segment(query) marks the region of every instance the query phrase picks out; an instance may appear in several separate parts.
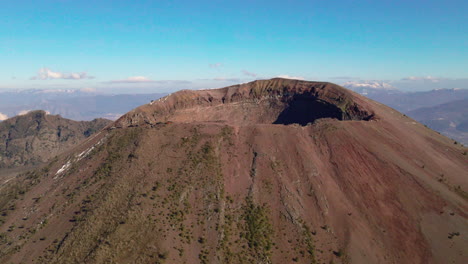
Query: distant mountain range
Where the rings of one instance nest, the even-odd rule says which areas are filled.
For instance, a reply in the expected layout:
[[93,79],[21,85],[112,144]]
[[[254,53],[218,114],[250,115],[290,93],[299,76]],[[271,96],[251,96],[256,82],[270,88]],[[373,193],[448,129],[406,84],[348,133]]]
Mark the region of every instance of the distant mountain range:
[[343,85],[345,87],[391,107],[409,116],[435,130],[468,146],[468,89],[441,89],[419,92],[404,92],[391,87],[380,86],[376,84],[357,85],[354,83],[350,82]]
[[81,90],[23,90],[17,91],[0,92],[0,121],[17,115],[27,113],[28,111],[40,109],[55,115],[58,114],[65,118],[76,120],[91,120],[97,118],[105,118],[115,120],[123,114],[138,106],[159,98],[166,95],[162,93],[142,94],[120,94],[116,95],[104,94],[100,94],[93,91]]
[[57,115],[49,115],[42,111],[33,111],[23,115],[17,116],[6,120],[0,123],[0,168],[7,168],[29,166],[35,166],[47,161],[57,155],[80,142],[84,139],[99,131],[112,121],[104,119],[96,119],[92,121],[83,121],[79,122],[63,118]]
[[369,92],[366,96],[372,99],[387,105],[400,111],[406,113],[419,108],[430,107],[454,101],[468,98],[468,89],[439,89],[437,90],[419,92],[403,92],[396,90],[389,90],[376,92],[376,91]]
[[432,129],[440,132],[445,135],[463,143],[463,144],[468,145],[468,99],[462,99],[430,107],[419,108],[408,112],[407,114],[422,123],[425,124]]
[[[26,113],[31,110],[41,109],[53,114],[58,114],[65,118],[76,120],[92,120],[96,118],[103,118],[115,120],[125,113],[139,106],[150,102],[166,95],[162,93],[140,94],[120,94],[116,95],[106,94],[99,94],[92,90],[45,90],[33,89],[28,90],[0,92],[0,121],[13,116]],[[401,91],[386,83],[373,81],[371,82],[346,82],[343,86],[367,97],[389,106],[411,117],[435,130],[468,146],[468,139],[466,129],[466,124],[462,121],[462,117],[468,115],[467,110],[462,100],[468,98],[468,89],[441,89],[419,92],[407,92]],[[422,113],[433,113],[432,117]]]

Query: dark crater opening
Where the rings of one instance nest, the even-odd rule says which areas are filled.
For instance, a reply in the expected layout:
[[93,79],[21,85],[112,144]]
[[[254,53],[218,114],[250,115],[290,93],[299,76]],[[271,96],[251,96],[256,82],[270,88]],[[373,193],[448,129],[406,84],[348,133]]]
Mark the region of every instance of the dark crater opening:
[[309,123],[313,123],[315,120],[323,118],[334,118],[339,120],[343,120],[343,112],[340,108],[335,105],[319,99],[313,96],[307,95],[296,95],[288,102],[288,107],[281,112],[276,120],[272,124],[282,124],[286,125],[293,124],[299,124],[303,126],[307,125]]

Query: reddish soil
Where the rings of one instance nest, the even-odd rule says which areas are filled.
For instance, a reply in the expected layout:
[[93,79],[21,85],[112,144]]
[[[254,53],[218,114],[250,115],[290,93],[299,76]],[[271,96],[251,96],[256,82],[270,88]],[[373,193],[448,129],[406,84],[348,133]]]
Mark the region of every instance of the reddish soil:
[[214,90],[182,91],[134,110],[41,170],[20,177],[1,186],[0,262],[7,263],[462,263],[467,259],[468,163],[467,149],[392,109],[332,84],[278,79],[272,79]]

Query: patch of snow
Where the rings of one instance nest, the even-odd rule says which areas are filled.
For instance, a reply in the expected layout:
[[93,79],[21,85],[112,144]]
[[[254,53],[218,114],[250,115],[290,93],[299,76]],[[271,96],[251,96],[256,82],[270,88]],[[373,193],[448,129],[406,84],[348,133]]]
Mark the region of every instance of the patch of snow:
[[106,137],[104,137],[98,142],[86,150],[77,155],[76,158],[75,162],[79,161],[87,156],[97,147],[101,145],[105,141]]
[[375,89],[388,90],[396,90],[396,88],[389,83],[388,82],[378,81],[347,81],[349,82],[345,82],[342,86],[350,89],[365,88]]
[[305,80],[305,78],[301,76],[297,76],[281,75],[276,76],[279,78],[289,79],[300,80]]
[[84,151],[77,156],[77,161],[79,161],[90,154],[91,152],[95,147],[93,146],[88,149]]
[[54,179],[56,179],[59,175],[63,173],[67,170],[68,170],[71,165],[71,160],[68,160],[56,173]]
[[32,110],[22,110],[18,112],[18,115],[22,116],[20,115],[25,115],[31,111]]
[[10,178],[10,179],[5,180],[3,184],[5,184],[12,180],[14,178]]
[[0,113],[0,121],[2,121],[8,119],[8,116],[6,114]]
[[94,149],[104,143],[104,142],[107,138],[107,136],[105,136],[95,144],[89,148],[75,156],[74,159],[71,159],[66,162],[56,173],[54,179],[56,179],[62,174],[68,170],[74,162],[77,162],[89,155]]

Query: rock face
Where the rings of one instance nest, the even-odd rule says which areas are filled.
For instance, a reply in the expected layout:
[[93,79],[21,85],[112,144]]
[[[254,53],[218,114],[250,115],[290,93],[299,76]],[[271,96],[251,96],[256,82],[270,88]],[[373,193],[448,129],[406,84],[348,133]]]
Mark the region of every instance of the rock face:
[[369,120],[373,118],[373,113],[367,107],[364,102],[354,102],[351,92],[332,83],[308,82],[276,78],[268,81],[258,81],[219,89],[195,91],[189,90],[181,91],[159,99],[153,103],[138,108],[125,115],[116,122],[117,127],[137,126],[144,124],[155,124],[159,122],[164,122],[170,119],[176,122],[211,121],[220,121],[238,125],[257,124],[287,124],[298,123],[303,125],[321,118],[335,118],[339,120]]
[[66,153],[43,168],[3,184],[0,189],[0,262],[10,263],[332,263],[462,263],[467,257],[467,215],[468,159],[465,148],[391,109],[333,84],[279,79],[272,79],[214,90],[182,91],[131,111],[105,130],[90,137],[72,151]]
[[48,115],[43,111],[33,111],[23,115],[14,117],[0,123],[0,168],[36,165],[44,162],[73,146],[98,131],[111,122],[111,121],[103,119],[97,119],[87,122],[78,122],[63,118],[59,116]]

